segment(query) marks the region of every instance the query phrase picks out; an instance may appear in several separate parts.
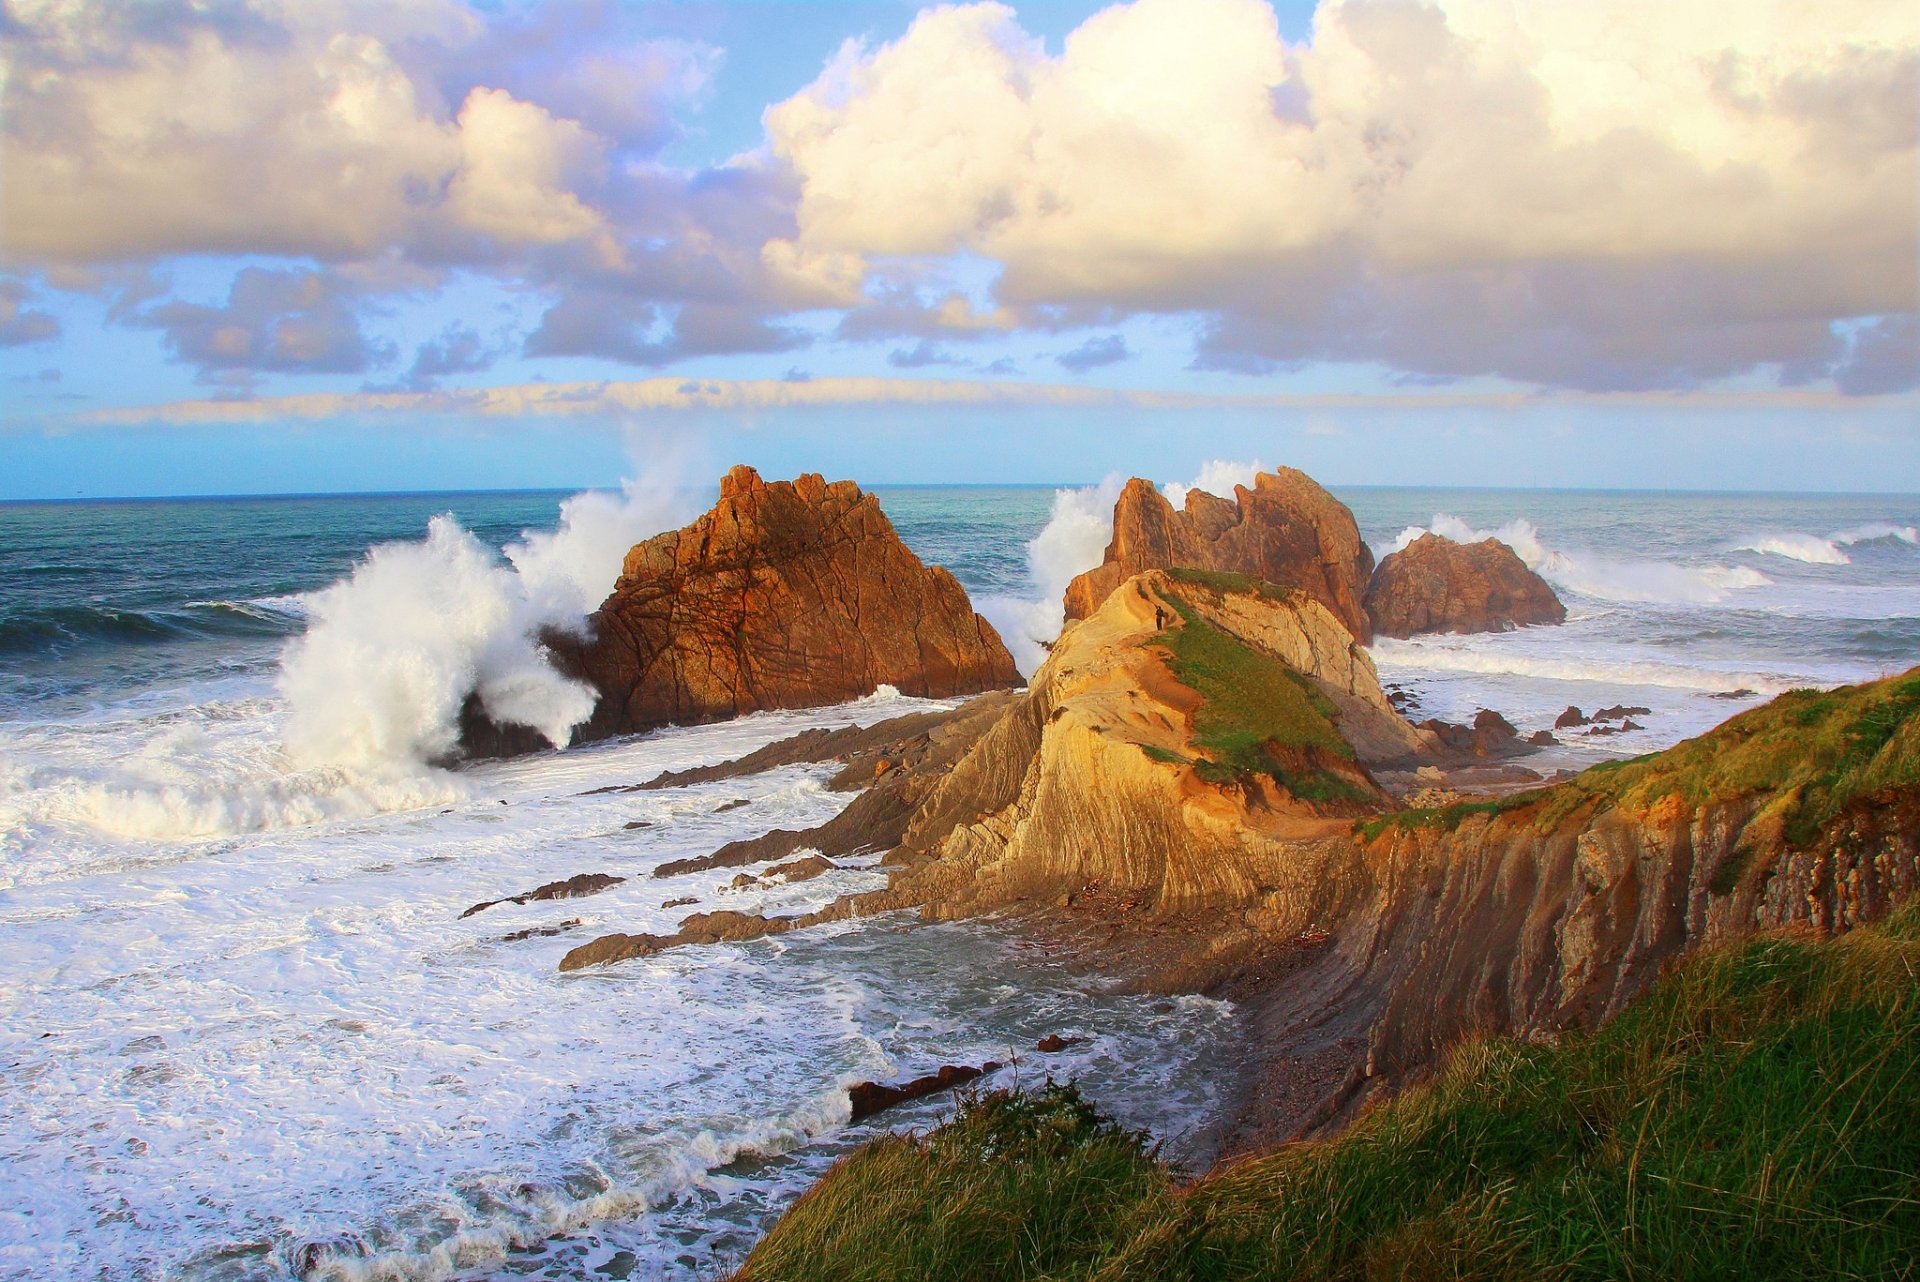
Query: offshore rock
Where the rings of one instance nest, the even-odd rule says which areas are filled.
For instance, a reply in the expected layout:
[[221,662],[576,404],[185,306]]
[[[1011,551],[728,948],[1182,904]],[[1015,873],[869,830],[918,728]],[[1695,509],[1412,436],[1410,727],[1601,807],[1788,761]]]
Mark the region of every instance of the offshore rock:
[[1477,633],[1506,631],[1518,626],[1564,623],[1567,612],[1549,585],[1504,544],[1492,538],[1465,545],[1430,532],[1383,559],[1367,587],[1363,603],[1375,634],[1401,638],[1430,633]]
[[[750,467],[736,466],[723,479],[716,507],[683,529],[662,534],[631,548],[612,593],[587,622],[587,641],[554,632],[544,638],[562,672],[590,683],[599,697],[591,717],[574,731],[575,742],[633,733],[664,725],[716,722],[759,710],[824,706],[864,696],[885,684],[913,696],[944,698],[1019,685],[1012,657],[991,625],[973,611],[963,588],[946,569],[924,565],[902,542],[876,500],[849,481],[827,482],[816,473],[769,484]],[[470,710],[463,727],[470,752],[517,747],[513,728],[488,727]]]
[[1372,628],[1361,601],[1375,563],[1349,509],[1299,470],[1283,468],[1256,476],[1253,489],[1236,485],[1233,500],[1191,489],[1179,511],[1150,482],[1134,477],[1115,503],[1113,536],[1102,565],[1075,578],[1064,595],[1067,620],[1087,619],[1117,586],[1134,575],[1152,569],[1189,568],[1238,574],[1303,591],[1323,605],[1361,642],[1371,641]]

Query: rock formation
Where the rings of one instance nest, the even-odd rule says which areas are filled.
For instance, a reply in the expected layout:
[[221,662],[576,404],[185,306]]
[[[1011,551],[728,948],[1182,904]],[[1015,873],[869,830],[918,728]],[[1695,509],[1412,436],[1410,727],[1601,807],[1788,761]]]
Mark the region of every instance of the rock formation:
[[[1373,768],[1436,758],[1444,746],[1396,714],[1354,636],[1313,596],[1211,571],[1147,572],[1124,583],[1063,637],[1024,695],[1002,696],[919,761],[882,770],[876,744],[849,769],[863,779],[920,778],[892,851],[886,889],[846,896],[808,915],[695,914],[672,936],[606,936],[566,955],[565,970],[712,940],[741,940],[861,914],[915,907],[934,920],[1010,910],[1098,926],[1097,945],[1136,985],[1229,992],[1249,1005],[1253,1057],[1270,1075],[1254,1090],[1256,1142],[1324,1130],[1435,1063],[1448,1045],[1472,1031],[1549,1035],[1599,1022],[1639,995],[1671,960],[1697,946],[1787,924],[1832,931],[1875,919],[1920,889],[1920,672],[1834,692],[1793,692],[1661,754],[1603,766],[1531,792],[1464,798],[1435,786],[1415,809],[1399,806],[1378,786]],[[1512,728],[1489,713],[1472,734],[1510,740]]]
[[1465,545],[1430,532],[1383,559],[1365,590],[1364,606],[1375,633],[1396,638],[1429,633],[1474,633],[1504,631],[1516,626],[1563,623],[1567,612],[1549,585],[1504,544],[1492,538]]
[[1128,482],[1115,506],[1113,535],[1102,565],[1073,579],[1064,595],[1067,620],[1088,618],[1118,585],[1141,571],[1179,567],[1241,574],[1284,587],[1299,588],[1321,603],[1361,642],[1371,641],[1371,626],[1361,602],[1373,567],[1372,552],[1361,538],[1351,512],[1301,471],[1283,468],[1256,476],[1254,488],[1236,487],[1232,501],[1197,490],[1188,491],[1183,509],[1177,511],[1152,483],[1136,478]]
[[1388,807],[1366,764],[1416,759],[1426,746],[1383,695],[1370,660],[1340,620],[1307,592],[1226,580],[1216,574],[1156,571],[1133,578],[1063,637],[1024,698],[963,758],[910,824],[895,858],[905,864],[886,893],[899,903],[923,903],[930,917],[962,916],[1022,901],[1045,904],[1092,880],[1158,914],[1232,909],[1259,912],[1262,892],[1282,864],[1316,865],[1346,834],[1354,817]]
[[[848,481],[828,483],[815,473],[772,484],[742,465],[723,477],[716,507],[689,525],[632,547],[612,593],[587,622],[587,640],[554,633],[545,638],[561,671],[590,683],[599,696],[590,720],[575,729],[575,742],[637,732],[662,725],[713,722],[764,709],[821,706],[857,698],[888,684],[909,695],[941,698],[1018,685],[1021,678],[994,628],[973,611],[963,588],[946,569],[924,565],[900,540],[875,498]],[[472,700],[463,721],[463,739],[472,753],[510,751],[535,746],[532,735],[487,723]]]

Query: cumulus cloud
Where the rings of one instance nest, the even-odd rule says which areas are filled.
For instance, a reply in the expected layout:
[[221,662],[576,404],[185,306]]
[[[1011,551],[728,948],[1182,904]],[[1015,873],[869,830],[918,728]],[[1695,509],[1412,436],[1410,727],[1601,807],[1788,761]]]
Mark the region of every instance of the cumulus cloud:
[[1911,391],[1920,388],[1920,325],[1913,314],[1881,318],[1855,333],[1849,352],[1835,368],[1835,381],[1842,391],[1855,394],[1887,394]]
[[1307,42],[1289,46],[1263,0],[1139,0],[1094,14],[1051,55],[1005,5],[979,4],[928,10],[893,44],[845,50],[814,85],[766,112],[771,146],[799,179],[796,235],[768,244],[766,260],[845,299],[891,259],[969,253],[1003,265],[996,301],[1016,311],[1065,306],[1206,316],[1199,364],[1252,371],[1320,359],[1369,361],[1440,378],[1493,373],[1536,383],[1594,389],[1682,387],[1765,364],[1830,359],[1835,320],[1911,312],[1915,272],[1916,96],[1920,13],[1874,0],[1774,0],[1742,7],[1737,23],[1715,7],[1644,0],[1517,6],[1506,0],[1325,0]]
[[50,340],[60,335],[58,319],[49,313],[27,309],[28,288],[18,280],[0,279],[0,346],[14,346]]
[[1078,347],[1055,357],[1058,364],[1074,373],[1082,373],[1126,360],[1132,355],[1120,334],[1091,337]]
[[910,369],[941,365],[960,365],[963,361],[929,339],[923,339],[910,347],[895,349],[888,354],[887,363],[896,368]]
[[264,252],[345,261],[401,244],[461,255],[595,237],[605,227],[581,195],[601,178],[602,148],[585,128],[498,88],[475,87],[455,102],[442,101],[436,84],[407,64],[430,48],[449,60],[484,28],[466,7],[440,0],[397,6],[319,0],[207,8],[22,3],[11,6],[11,72],[5,87],[8,179],[3,201],[9,258],[43,262],[110,262],[163,254]]
[[371,342],[361,332],[350,291],[323,273],[250,268],[238,272],[224,305],[212,306],[173,301],[142,312],[139,322],[162,330],[163,340],[179,360],[196,368],[207,381],[244,385],[257,373],[358,373],[394,357],[392,347]]
[[[0,196],[1,260],[90,289],[131,265],[182,255],[254,255],[287,259],[373,293],[430,293],[453,267],[472,268],[558,299],[535,349],[655,364],[693,353],[782,350],[799,339],[771,322],[778,290],[760,257],[763,242],[791,232],[791,182],[753,162],[688,173],[658,163],[655,152],[673,136],[675,107],[702,96],[719,52],[687,41],[648,38],[642,12],[586,0],[500,9],[447,0],[392,5],[366,0],[242,0],[211,6],[78,5],[51,0],[22,0],[7,7],[10,64],[0,116],[8,168]],[[175,349],[204,368],[220,351],[182,331]],[[169,333],[194,323],[192,309],[119,311],[162,318]],[[291,368],[271,344],[253,347],[248,368]],[[664,333],[637,338],[635,326],[663,318]]]

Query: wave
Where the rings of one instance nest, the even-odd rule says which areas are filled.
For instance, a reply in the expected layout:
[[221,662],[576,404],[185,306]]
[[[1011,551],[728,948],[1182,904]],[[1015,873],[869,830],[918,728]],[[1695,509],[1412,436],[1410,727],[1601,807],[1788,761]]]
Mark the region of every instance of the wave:
[[1735,545],[1733,550],[1778,556],[1810,564],[1831,565],[1851,564],[1851,557],[1846,549],[1857,545],[1879,543],[1920,545],[1920,529],[1886,522],[1872,522],[1860,526],[1834,532],[1825,537],[1795,532],[1757,534]]
[[1429,531],[1458,542],[1471,543],[1493,538],[1508,545],[1528,566],[1558,588],[1591,600],[1622,603],[1689,605],[1718,605],[1749,589],[1768,586],[1774,581],[1758,570],[1743,565],[1686,565],[1664,561],[1616,559],[1586,550],[1567,550],[1547,547],[1534,523],[1521,517],[1494,530],[1480,529],[1451,514],[1437,513],[1429,526],[1408,526],[1385,551],[1398,552]]
[[1920,545],[1920,527],[1898,525],[1888,522],[1872,522],[1833,533],[1827,536],[1832,543],[1848,546],[1878,542],[1896,542],[1911,545]]
[[611,590],[627,551],[637,542],[688,519],[688,495],[663,467],[642,481],[627,481],[619,494],[587,492],[563,501],[556,530],[526,532],[500,556],[446,514],[432,518],[424,541],[376,545],[348,577],[304,599],[310,626],[283,654],[278,687],[290,706],[284,742],[298,766],[419,767],[451,755],[458,744],[458,715],[469,694],[477,694],[487,714],[498,722],[529,726],[560,747],[593,710],[593,692],[555,670],[537,636],[548,627],[576,631]]
[[101,604],[51,606],[19,611],[0,617],[0,654],[60,654],[78,648],[165,643],[199,638],[284,636],[298,626],[305,614],[294,597],[267,597],[240,601],[195,601],[168,608],[130,609]]
[[1752,536],[1734,546],[1734,551],[1747,551],[1765,555],[1773,555],[1810,564],[1833,565],[1847,565],[1851,559],[1835,539],[1823,539],[1812,535],[1788,533]]
[[1371,650],[1381,668],[1416,669],[1493,676],[1511,676],[1558,681],[1603,683],[1614,686],[1638,686],[1715,693],[1744,688],[1769,697],[1810,682],[1803,678],[1751,671],[1718,670],[1658,661],[1544,655],[1473,644],[1458,638],[1420,638],[1405,640],[1378,638]]
[[281,1264],[291,1275],[320,1282],[426,1282],[506,1260],[510,1254],[532,1252],[551,1239],[609,1220],[636,1218],[702,1185],[718,1170],[749,1157],[776,1158],[802,1148],[846,1126],[850,1115],[847,1091],[851,1078],[800,1103],[792,1112],[742,1120],[738,1128],[722,1132],[701,1128],[650,1154],[650,1173],[631,1185],[615,1181],[597,1161],[559,1180],[531,1181],[497,1177],[479,1182],[460,1199],[460,1219],[470,1224],[437,1242],[399,1250],[369,1250],[363,1238],[350,1234],[281,1246]]

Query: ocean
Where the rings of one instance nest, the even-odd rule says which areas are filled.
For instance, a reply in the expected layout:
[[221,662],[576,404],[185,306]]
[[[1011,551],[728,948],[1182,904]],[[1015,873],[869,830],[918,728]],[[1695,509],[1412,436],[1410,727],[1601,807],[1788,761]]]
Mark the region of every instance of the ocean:
[[[1127,1125],[1152,1129],[1177,1159],[1204,1163],[1234,1082],[1234,1008],[1219,1001],[1122,995],[994,923],[922,925],[900,914],[560,976],[559,955],[598,932],[672,929],[671,899],[766,912],[802,910],[883,879],[864,859],[801,886],[731,890],[729,872],[653,879],[654,866],[774,827],[818,824],[845,803],[819,767],[645,794],[595,791],[741,753],[809,726],[860,723],[931,705],[885,690],[841,708],[778,714],[454,769],[440,768],[458,698],[475,684],[533,724],[563,726],[578,704],[524,639],[534,626],[573,623],[610,585],[624,547],[699,510],[711,496],[636,485],[617,495],[465,494],[0,505],[0,1279],[593,1278],[714,1277],[820,1170],[880,1126],[927,1126],[952,1105],[937,1099],[849,1127],[844,1086],[1017,1055],[1020,1080],[1070,1076]],[[1429,714],[1462,721],[1487,706],[1531,732],[1569,706],[1643,705],[1642,729],[1604,739],[1571,734],[1532,764],[1576,766],[1665,747],[1787,688],[1866,679],[1920,663],[1920,498],[1912,497],[1337,488],[1379,554],[1428,527],[1460,538],[1495,531],[1554,583],[1571,612],[1567,625],[1488,636],[1380,642],[1375,662]],[[909,546],[957,575],[1029,667],[1058,617],[1058,589],[1100,554],[1116,483],[1085,487],[882,487],[876,492]],[[464,909],[584,871],[629,879],[592,898]],[[1052,1032],[1082,1039],[1056,1057],[1022,1050]],[[1246,470],[1215,464],[1196,481],[1219,490]]]

